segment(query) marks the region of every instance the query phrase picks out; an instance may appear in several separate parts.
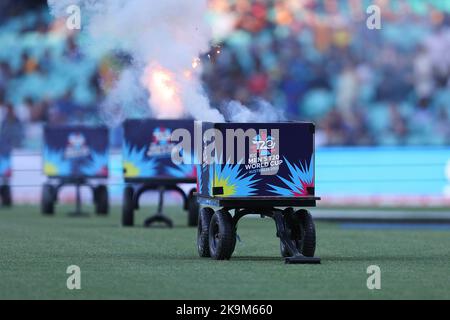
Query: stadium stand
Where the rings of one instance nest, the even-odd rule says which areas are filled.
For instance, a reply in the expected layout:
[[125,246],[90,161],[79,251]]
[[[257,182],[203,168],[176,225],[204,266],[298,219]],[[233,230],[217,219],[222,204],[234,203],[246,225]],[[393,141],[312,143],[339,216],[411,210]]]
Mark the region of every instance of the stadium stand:
[[[318,125],[317,142],[322,145],[448,145],[450,141],[449,115],[450,111],[450,93],[449,89],[450,59],[447,53],[450,48],[450,3],[446,1],[381,1],[383,14],[382,29],[374,31],[367,28],[365,9],[372,1],[274,0],[270,1],[210,0],[211,12],[209,18],[214,27],[219,46],[214,54],[204,57],[204,84],[213,105],[222,109],[225,101],[234,99],[251,106],[257,98],[264,98],[286,112],[287,118],[314,120]],[[41,7],[30,11],[22,10],[12,17],[2,19],[0,30],[0,116],[3,132],[7,131],[15,147],[37,148],[38,144],[26,138],[33,129],[33,124],[50,123],[95,123],[100,121],[97,111],[109,84],[114,80],[114,70],[117,59],[109,53],[98,50],[79,50],[84,38],[78,34],[67,34],[59,24],[52,24],[47,8]]]

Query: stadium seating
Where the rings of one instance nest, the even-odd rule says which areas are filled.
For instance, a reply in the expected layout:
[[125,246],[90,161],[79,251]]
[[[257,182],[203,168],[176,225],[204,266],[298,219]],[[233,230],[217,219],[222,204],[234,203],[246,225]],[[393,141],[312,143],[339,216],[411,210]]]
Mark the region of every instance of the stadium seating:
[[[318,0],[300,1],[251,1],[211,0],[211,23],[214,27],[228,19],[234,24],[232,30],[218,36],[222,53],[210,61],[205,55],[204,84],[213,104],[219,108],[225,100],[236,99],[250,106],[256,99],[262,97],[285,111],[289,119],[307,119],[316,121],[320,130],[325,132],[324,145],[360,145],[369,143],[376,145],[442,145],[450,143],[450,129],[446,126],[450,111],[449,70],[443,75],[431,70],[431,88],[425,96],[417,90],[417,84],[427,80],[416,75],[416,66],[423,48],[437,39],[444,40],[450,49],[450,31],[448,27],[450,4],[446,1],[428,1],[426,6],[421,0],[386,1],[387,7],[383,9],[383,26],[381,30],[368,30],[365,25],[365,6],[372,2],[366,1],[356,9],[355,1],[337,1],[335,9]],[[36,122],[47,121],[73,122],[82,116],[84,120],[97,121],[96,108],[102,98],[92,80],[101,75],[99,82],[111,82],[111,74],[102,70],[109,53],[102,50],[82,52],[79,44],[83,40],[81,35],[68,36],[53,26],[47,8],[8,19],[0,28],[0,63],[5,64],[0,70],[0,94],[4,91],[5,101],[17,107],[30,97],[36,107],[45,100],[50,106],[31,120]],[[65,114],[59,101],[69,94],[78,108],[76,113]],[[432,60],[435,53],[428,50],[423,58]],[[359,15],[353,13],[360,9]]]

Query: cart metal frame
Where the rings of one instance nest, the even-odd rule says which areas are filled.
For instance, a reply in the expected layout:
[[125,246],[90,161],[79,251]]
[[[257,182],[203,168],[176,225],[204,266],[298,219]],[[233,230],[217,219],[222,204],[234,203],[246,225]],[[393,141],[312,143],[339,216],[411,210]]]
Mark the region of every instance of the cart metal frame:
[[[290,238],[289,231],[286,227],[286,221],[289,215],[293,214],[293,207],[304,208],[316,207],[316,201],[320,200],[320,197],[312,196],[299,197],[295,198],[289,197],[280,197],[276,196],[272,197],[265,196],[245,197],[214,197],[197,194],[197,199],[200,205],[207,207],[216,207],[220,208],[217,212],[234,210],[234,214],[232,218],[232,227],[236,230],[240,219],[248,215],[259,215],[263,218],[268,216],[274,220],[277,232],[276,234],[291,256],[285,258],[285,263],[290,264],[320,264],[321,260],[319,257],[308,257],[303,255],[294,244]],[[279,207],[287,208],[283,210]]]
[[[57,203],[58,195],[62,188],[69,186],[75,186],[75,211],[68,213],[72,216],[85,216],[89,214],[82,211],[82,206],[81,187],[85,186],[91,189],[93,194],[94,203],[97,202],[95,189],[100,186],[105,186],[107,189],[107,184],[102,182],[108,179],[102,176],[82,177],[83,176],[78,177],[54,176],[48,176],[47,181],[43,186],[50,186],[54,188],[54,202]],[[94,180],[100,181],[96,183],[93,183]],[[109,207],[109,200],[106,206]],[[106,214],[109,212],[105,212],[101,214]],[[44,197],[47,195],[43,195]]]
[[[132,188],[133,190],[131,202],[132,209],[133,209],[131,214],[134,216],[134,210],[140,210],[140,198],[146,191],[158,191],[158,201],[156,213],[147,218],[144,222],[144,227],[150,227],[156,224],[162,224],[169,228],[173,228],[173,221],[163,212],[164,204],[164,193],[168,191],[173,191],[181,195],[183,202],[183,210],[189,210],[189,201],[195,201],[195,199],[190,200],[190,196],[195,194],[196,187],[193,187],[188,195],[187,193],[177,185],[180,184],[196,184],[196,178],[125,178],[126,188]],[[127,211],[127,208],[123,209]]]

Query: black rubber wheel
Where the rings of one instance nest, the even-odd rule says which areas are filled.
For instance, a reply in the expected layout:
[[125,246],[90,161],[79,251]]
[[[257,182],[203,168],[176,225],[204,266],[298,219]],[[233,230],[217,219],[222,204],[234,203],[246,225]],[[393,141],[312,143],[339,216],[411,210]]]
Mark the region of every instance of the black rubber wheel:
[[133,196],[134,192],[132,187],[128,186],[124,188],[123,194],[122,215],[122,226],[133,226],[134,224],[134,209]]
[[[294,218],[294,212],[293,208],[288,208],[283,212],[285,212],[284,217],[284,226],[287,232],[288,232],[288,236],[291,240],[292,244],[293,245],[299,249],[298,244],[299,244],[298,239],[300,239],[300,227],[298,222]],[[288,249],[280,239],[280,248],[281,256],[284,257],[290,257],[291,255]]]
[[195,189],[189,193],[187,201],[188,221],[188,225],[189,227],[193,227],[197,226],[199,218],[199,205],[196,196],[195,197],[193,193],[194,193]]
[[44,184],[43,186],[41,200],[41,210],[42,214],[47,215],[52,215],[54,214],[54,210],[56,199],[56,188],[53,186],[49,184]]
[[[302,209],[290,215],[286,215],[286,221],[285,219],[286,228],[290,234],[290,238],[292,239],[293,243],[297,248],[302,255],[309,257],[313,257],[315,252],[316,245],[316,241],[315,226],[311,214],[306,210]],[[291,256],[288,250],[280,240],[280,250],[282,257],[287,257]]]
[[233,252],[236,241],[236,231],[233,222],[232,217],[229,212],[223,210],[219,210],[212,216],[209,229],[209,244],[210,254],[213,259],[218,260],[226,260],[230,259]]
[[109,212],[109,203],[108,190],[106,186],[104,185],[98,185],[94,190],[94,200],[96,213],[99,215],[107,215]]
[[11,187],[8,185],[2,185],[0,188],[0,193],[2,206],[6,207],[10,207],[12,206],[12,202]]
[[294,218],[299,220],[301,238],[300,243],[298,241],[297,244],[300,252],[305,256],[310,257],[314,257],[316,246],[316,236],[315,225],[312,217],[310,213],[306,210],[299,210],[294,214]]
[[197,240],[197,244],[198,252],[200,257],[210,257],[209,242],[209,228],[212,216],[214,215],[214,210],[208,207],[205,207],[200,210],[198,217],[198,225]]

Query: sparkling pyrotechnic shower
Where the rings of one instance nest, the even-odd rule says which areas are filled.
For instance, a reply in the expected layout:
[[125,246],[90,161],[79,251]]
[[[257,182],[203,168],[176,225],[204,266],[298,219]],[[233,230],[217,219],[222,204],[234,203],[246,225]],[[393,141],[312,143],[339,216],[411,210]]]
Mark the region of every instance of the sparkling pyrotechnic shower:
[[157,118],[162,118],[175,119],[180,118],[185,114],[180,95],[180,84],[177,82],[176,75],[159,65],[152,62],[146,69],[142,81],[145,86],[150,93],[150,100],[149,102],[152,110]]

